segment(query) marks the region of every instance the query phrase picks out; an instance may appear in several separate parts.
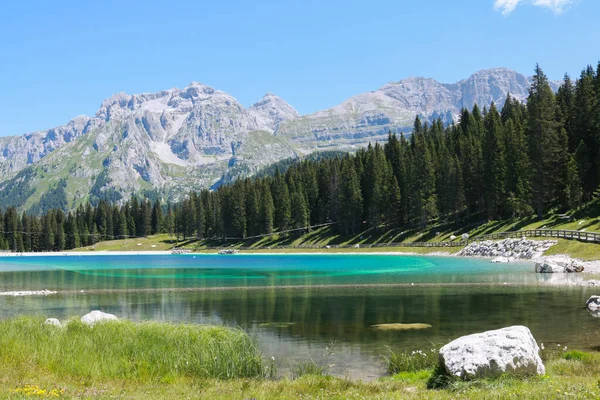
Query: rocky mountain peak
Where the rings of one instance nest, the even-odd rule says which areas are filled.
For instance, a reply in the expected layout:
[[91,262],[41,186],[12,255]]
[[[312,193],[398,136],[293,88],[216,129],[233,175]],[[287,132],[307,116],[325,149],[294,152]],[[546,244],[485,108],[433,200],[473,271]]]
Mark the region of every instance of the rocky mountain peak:
[[280,123],[287,120],[291,120],[300,117],[300,114],[288,103],[280,97],[272,93],[268,92],[257,102],[250,107],[249,108],[249,112],[254,115],[257,121],[264,126],[267,126],[269,131],[276,131]]

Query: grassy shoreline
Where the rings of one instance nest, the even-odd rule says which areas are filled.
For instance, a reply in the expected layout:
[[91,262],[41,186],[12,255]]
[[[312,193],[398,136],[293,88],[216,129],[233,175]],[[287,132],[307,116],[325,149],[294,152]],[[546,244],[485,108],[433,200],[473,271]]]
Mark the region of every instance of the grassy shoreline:
[[[423,229],[414,229],[402,230],[381,228],[377,230],[370,229],[355,235],[338,235],[332,227],[321,227],[300,235],[296,234],[282,235],[275,233],[269,236],[239,241],[209,240],[201,240],[193,239],[179,240],[166,234],[161,234],[144,238],[135,238],[102,242],[73,250],[79,252],[122,251],[134,252],[155,251],[169,251],[174,248],[180,248],[200,253],[215,253],[217,247],[242,248],[244,253],[295,253],[299,254],[312,253],[397,253],[408,254],[457,253],[463,247],[380,247],[370,248],[365,246],[375,244],[426,242],[435,243],[457,241],[464,232],[472,238],[483,235],[503,232],[540,229],[575,230],[600,232],[600,207],[594,203],[579,211],[574,210],[564,214],[550,214],[542,218],[534,218],[514,219],[482,222],[468,225],[456,223],[434,224]],[[558,239],[558,244],[550,249],[545,255],[564,254],[587,261],[600,260],[600,244],[563,239]],[[335,248],[336,245],[349,246],[346,248]],[[541,240],[552,238],[537,238]]]
[[95,325],[92,329],[73,319],[64,327],[46,326],[42,317],[21,317],[0,321],[0,397],[15,399],[38,398],[81,398],[106,399],[113,398],[146,399],[150,398],[269,399],[299,398],[306,399],[389,399],[512,398],[516,397],[539,399],[571,397],[582,398],[598,398],[600,391],[598,380],[600,373],[600,353],[585,353],[560,349],[551,354],[543,353],[548,375],[521,379],[504,377],[498,379],[469,382],[455,381],[444,390],[428,390],[427,385],[436,361],[433,350],[426,359],[419,354],[392,354],[389,358],[390,375],[371,382],[355,381],[327,376],[324,367],[299,368],[288,377],[277,376],[274,372],[274,362],[264,359],[252,344],[247,334],[239,330],[221,327],[159,323],[136,323],[121,321]]

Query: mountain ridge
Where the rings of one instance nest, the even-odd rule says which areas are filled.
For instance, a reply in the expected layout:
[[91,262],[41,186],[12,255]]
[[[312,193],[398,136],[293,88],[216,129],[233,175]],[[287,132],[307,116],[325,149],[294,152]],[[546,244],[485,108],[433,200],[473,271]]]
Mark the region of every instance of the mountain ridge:
[[444,84],[430,78],[414,77],[388,83],[373,91],[357,94],[330,108],[302,116],[281,97],[269,92],[251,106],[245,107],[229,94],[198,82],[192,82],[182,89],[174,88],[152,93],[130,94],[119,92],[103,100],[94,117],[78,116],[62,126],[18,136],[0,138],[0,192],[9,193],[22,171],[29,168],[27,182],[32,195],[14,205],[27,209],[32,207],[61,179],[65,181],[66,202],[71,207],[94,196],[100,199],[105,196],[113,200],[144,191],[158,191],[166,198],[176,200],[189,190],[212,186],[224,176],[229,179],[252,174],[270,163],[286,158],[301,157],[317,151],[330,150],[354,150],[373,141],[384,140],[389,132],[408,132],[417,114],[427,121],[441,118],[446,124],[456,120],[462,107],[470,108],[476,103],[483,107],[495,102],[501,107],[508,92],[519,100],[525,100],[531,79],[505,67],[479,71],[456,83]]

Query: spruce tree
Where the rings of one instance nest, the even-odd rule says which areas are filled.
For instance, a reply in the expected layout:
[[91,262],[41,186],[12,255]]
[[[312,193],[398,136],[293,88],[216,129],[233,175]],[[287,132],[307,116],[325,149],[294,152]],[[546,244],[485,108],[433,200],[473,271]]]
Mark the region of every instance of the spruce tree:
[[274,206],[274,221],[276,228],[280,231],[286,230],[289,226],[291,215],[291,206],[288,186],[283,177],[277,169],[273,182],[271,190]]
[[485,129],[482,148],[484,171],[483,169],[485,199],[488,217],[491,219],[500,218],[504,216],[506,200],[506,176],[505,153],[505,141],[502,126],[501,117],[496,108],[494,103],[492,103],[489,111],[484,119]]
[[536,68],[527,103],[528,121],[529,152],[532,172],[532,179],[533,199],[537,215],[541,218],[548,204],[552,199],[555,192],[557,174],[555,161],[560,150],[558,143],[558,125],[555,120],[555,106],[554,95],[546,77],[539,65]]
[[262,185],[260,207],[260,232],[263,234],[270,234],[273,232],[274,218],[274,205],[270,187],[266,179]]
[[341,218],[338,225],[340,232],[346,235],[358,233],[361,226],[363,208],[362,195],[360,185],[360,181],[354,165],[349,157],[342,159],[341,172],[343,178],[341,184],[340,196],[339,200],[341,212]]

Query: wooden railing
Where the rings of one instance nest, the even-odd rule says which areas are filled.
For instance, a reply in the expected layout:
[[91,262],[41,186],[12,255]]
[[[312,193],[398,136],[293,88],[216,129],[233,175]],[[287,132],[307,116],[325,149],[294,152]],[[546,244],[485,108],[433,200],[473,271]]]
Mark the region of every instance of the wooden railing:
[[[585,242],[600,243],[600,232],[585,232],[570,230],[536,229],[538,230],[526,230],[503,232],[476,236],[466,240],[462,240],[435,242],[399,242],[379,243],[352,245],[354,244],[334,245],[308,245],[286,246],[270,246],[269,249],[322,249],[375,248],[398,247],[422,247],[435,248],[462,247],[472,242],[488,240],[497,240],[509,238],[538,237],[561,238],[571,240],[576,240]],[[235,247],[240,250],[252,250],[256,247]],[[227,247],[222,246],[212,247],[214,249],[222,249]]]

